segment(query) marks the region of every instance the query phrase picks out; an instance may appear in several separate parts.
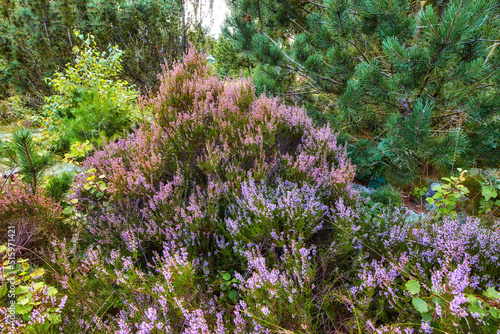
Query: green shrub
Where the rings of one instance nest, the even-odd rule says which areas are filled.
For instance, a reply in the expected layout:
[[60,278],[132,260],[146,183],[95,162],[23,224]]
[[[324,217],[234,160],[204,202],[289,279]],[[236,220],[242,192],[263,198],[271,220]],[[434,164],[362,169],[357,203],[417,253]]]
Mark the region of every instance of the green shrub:
[[402,204],[402,200],[401,191],[390,185],[386,185],[376,189],[372,194],[368,195],[373,203],[380,203],[385,206],[399,206]]
[[61,314],[66,302],[67,296],[60,296],[57,289],[45,283],[42,279],[45,273],[44,269],[30,264],[26,258],[18,258],[14,255],[15,249],[10,246],[0,244],[0,253],[2,264],[0,267],[0,280],[2,288],[0,290],[0,328],[4,329],[5,333],[21,333],[50,333],[55,332],[58,324],[62,321]]
[[76,104],[74,108],[70,109],[69,114],[63,118],[64,128],[65,133],[70,136],[75,140],[82,142],[89,140],[94,140],[103,134],[110,139],[115,135],[119,135],[121,131],[130,127],[129,115],[121,109],[119,104],[113,99],[113,95],[117,93],[110,88],[106,91],[100,90],[97,86],[90,90],[82,92],[75,100]]
[[[74,59],[74,64],[67,64],[64,72],[58,72],[48,81],[57,94],[46,98],[46,104],[42,109],[44,131],[51,133],[55,131],[60,132],[53,135],[55,143],[61,142],[61,138],[70,138],[72,142],[77,141],[93,140],[97,138],[103,133],[109,138],[129,128],[131,123],[139,117],[136,111],[136,105],[137,91],[125,81],[119,80],[118,75],[122,72],[121,57],[123,53],[117,46],[109,47],[107,52],[98,52],[93,36],[89,35],[86,39],[76,31],[75,34],[82,42],[82,47],[73,47]],[[41,118],[34,115],[36,119]]]
[[71,184],[73,180],[73,174],[71,173],[64,172],[59,175],[55,175],[51,177],[45,186],[45,191],[46,195],[56,202],[60,204],[64,197],[68,192],[70,188]]

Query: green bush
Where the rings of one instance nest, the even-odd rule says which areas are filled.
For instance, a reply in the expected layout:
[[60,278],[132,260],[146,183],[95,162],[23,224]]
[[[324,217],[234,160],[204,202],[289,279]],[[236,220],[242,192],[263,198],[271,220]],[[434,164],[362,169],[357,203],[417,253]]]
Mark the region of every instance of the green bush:
[[[137,92],[127,82],[117,79],[122,70],[121,59],[123,53],[117,46],[109,47],[107,52],[98,52],[93,36],[89,35],[86,39],[76,31],[75,35],[83,42],[81,48],[75,46],[73,50],[75,59],[73,64],[67,64],[65,71],[57,73],[48,81],[57,94],[46,98],[47,103],[43,109],[45,130],[53,134],[54,140],[53,147],[59,151],[68,145],[61,145],[68,137],[72,142],[76,141],[95,140],[103,133],[109,138],[129,128],[131,123],[139,118],[136,106]],[[34,116],[37,120],[40,116]]]
[[386,206],[400,206],[402,203],[402,199],[401,192],[393,186],[389,185],[385,185],[375,190],[370,196],[371,200],[376,203],[380,203]]
[[1,276],[0,281],[2,288],[0,288],[0,328],[6,330],[10,333],[51,333],[56,332],[57,325],[62,321],[61,316],[67,297],[59,294],[57,289],[51,286],[46,284],[42,278],[45,273],[45,269],[30,264],[26,258],[18,258],[14,255],[15,249],[11,246],[0,244],[0,253],[2,264],[0,267]]
[[73,180],[73,176],[72,173],[63,172],[59,175],[55,175],[50,178],[45,186],[45,191],[46,195],[56,202],[60,204],[64,197],[68,192],[70,188],[71,184]]

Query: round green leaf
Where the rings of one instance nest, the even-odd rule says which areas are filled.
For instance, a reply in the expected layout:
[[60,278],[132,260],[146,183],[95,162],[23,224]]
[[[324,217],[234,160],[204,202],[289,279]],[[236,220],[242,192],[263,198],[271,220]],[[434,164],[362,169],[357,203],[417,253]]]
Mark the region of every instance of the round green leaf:
[[413,298],[412,303],[416,310],[421,313],[425,313],[429,311],[429,308],[426,302],[423,300],[419,298]]
[[420,289],[420,285],[418,281],[414,280],[411,280],[406,283],[406,287],[409,292],[414,295],[419,293]]

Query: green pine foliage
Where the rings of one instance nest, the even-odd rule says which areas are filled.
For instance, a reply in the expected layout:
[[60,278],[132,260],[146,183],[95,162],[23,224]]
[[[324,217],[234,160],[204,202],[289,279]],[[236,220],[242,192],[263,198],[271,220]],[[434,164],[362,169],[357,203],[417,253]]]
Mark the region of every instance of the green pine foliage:
[[97,87],[95,89],[83,92],[79,96],[75,98],[75,107],[70,110],[64,121],[65,132],[70,136],[75,139],[82,142],[98,138],[102,133],[108,138],[119,133],[130,126],[130,122],[127,116],[113,98],[113,93],[109,90],[101,93]]
[[[377,171],[372,177],[383,175],[402,185],[411,183],[423,170],[448,174],[452,167],[498,166],[500,161],[499,121],[500,101],[499,7],[497,2],[490,0],[413,1],[407,0],[367,0],[269,1],[232,0],[230,4],[231,16],[226,22],[223,37],[232,42],[232,48],[253,61],[255,82],[261,89],[314,105],[314,109],[322,113],[329,112],[335,115],[334,127],[345,134],[351,141],[368,140],[384,157],[377,162]],[[318,96],[324,96],[328,102],[318,103]],[[363,154],[359,151],[352,155],[355,160]],[[268,76],[256,74],[264,68]],[[355,144],[350,151],[357,151]]]
[[24,181],[32,186],[32,189],[35,193],[40,182],[42,174],[51,162],[51,157],[46,154],[42,155],[38,153],[33,140],[33,137],[28,129],[18,129],[12,133],[12,142],[0,142],[0,146],[1,154],[9,159],[10,168],[17,169],[21,177]]
[[45,186],[45,190],[46,196],[50,197],[54,202],[59,203],[63,200],[64,196],[69,192],[70,187],[73,180],[73,173],[63,172],[61,174],[52,176],[48,181]]

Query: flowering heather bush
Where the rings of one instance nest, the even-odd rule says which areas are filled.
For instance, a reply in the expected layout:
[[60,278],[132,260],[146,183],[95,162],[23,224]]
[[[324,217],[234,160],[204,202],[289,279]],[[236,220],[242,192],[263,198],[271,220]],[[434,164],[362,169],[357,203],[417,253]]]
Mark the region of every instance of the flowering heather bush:
[[[155,327],[159,331],[169,328],[176,333],[190,327],[193,333],[258,331],[271,327],[307,331],[312,327],[310,298],[315,272],[313,261],[317,247],[310,242],[324,227],[324,218],[328,213],[328,204],[340,198],[347,202],[356,202],[355,195],[348,184],[354,177],[354,168],[347,159],[345,148],[337,144],[335,134],[328,128],[315,128],[303,109],[284,105],[274,98],[255,98],[253,85],[247,80],[224,82],[211,75],[204,56],[190,50],[183,61],[162,73],[159,94],[142,99],[142,105],[152,110],[155,121],[135,129],[133,135],[108,144],[85,161],[86,172],[77,176],[72,198],[87,222],[80,246],[97,243],[89,248],[82,248],[84,261],[75,261],[76,248],[63,243],[53,260],[61,269],[56,278],[66,286],[81,289],[77,296],[85,296],[94,284],[106,286],[106,291],[120,291],[119,306],[97,325],[129,332]],[[109,304],[117,295],[94,293],[85,305]],[[79,329],[95,326],[90,307],[81,314],[68,316],[87,320]],[[222,278],[222,273],[234,278],[229,288]],[[64,272],[82,273],[81,277],[68,277]],[[103,180],[102,189],[94,180]],[[70,304],[78,301],[70,296]],[[147,310],[147,314],[134,309]]]
[[[491,229],[481,226],[480,221],[469,218],[464,223],[448,218],[438,222],[423,222],[417,225],[403,223],[401,212],[395,211],[372,221],[369,225],[361,223],[353,229],[354,239],[359,240],[360,252],[357,261],[361,267],[358,277],[359,281],[353,284],[349,292],[352,298],[347,302],[355,312],[363,315],[367,328],[380,333],[394,331],[394,325],[376,328],[376,324],[385,322],[418,324],[422,322],[422,330],[431,333],[433,326],[439,332],[493,332],[492,328],[499,329],[499,300],[484,298],[483,293],[489,288],[498,289],[500,285],[500,268],[497,264],[500,257],[500,233],[498,224]],[[422,288],[417,292],[410,293],[407,283],[411,280],[417,282]],[[491,312],[493,317],[488,318],[488,309],[490,305],[498,309]],[[399,326],[409,332],[416,326]],[[473,305],[474,300],[482,302],[482,307]]]
[[7,243],[7,230],[9,226],[14,226],[16,231],[16,236],[15,245],[34,250],[49,245],[49,241],[55,236],[60,237],[67,235],[67,228],[62,227],[61,211],[61,207],[51,199],[45,196],[42,191],[33,192],[30,186],[18,179],[7,182],[2,190],[0,190],[0,243]]
[[[273,185],[286,181],[309,187],[306,191],[324,193],[333,198],[340,196],[353,197],[347,184],[353,178],[354,168],[347,159],[345,149],[337,144],[335,134],[328,128],[315,128],[303,109],[280,104],[279,100],[264,97],[254,98],[254,89],[250,81],[242,80],[224,82],[211,75],[205,57],[191,50],[185,57],[183,63],[176,64],[160,76],[161,83],[158,94],[143,99],[142,104],[152,110],[157,122],[143,125],[130,137],[109,144],[86,161],[84,165],[98,177],[105,176],[107,189],[102,197],[97,197],[84,187],[90,174],[80,175],[77,179],[74,196],[82,207],[93,208],[88,213],[90,231],[100,244],[117,246],[125,243],[131,253],[160,249],[162,241],[182,239],[192,244],[209,242],[222,229],[218,217],[224,210],[223,202],[229,202],[242,191],[241,184],[251,179],[255,182]],[[210,249],[197,246],[203,252]]]
[[[471,220],[462,225],[454,221],[408,223],[405,212],[397,210],[375,215],[350,186],[354,170],[330,129],[314,127],[302,108],[284,106],[275,98],[255,98],[253,86],[246,80],[223,82],[211,75],[204,56],[190,50],[183,61],[162,72],[159,93],[142,99],[142,107],[152,111],[154,122],[137,127],[131,136],[109,143],[85,161],[86,171],[76,177],[72,197],[76,210],[85,217],[85,229],[70,240],[53,241],[54,251],[50,260],[54,279],[69,297],[62,318],[61,328],[67,332],[166,333],[296,333],[379,332],[410,333],[435,329],[451,332],[473,331],[483,326],[493,326],[494,299],[500,273],[495,264],[500,256],[500,232],[482,227],[479,222]],[[477,312],[483,302],[485,311]],[[474,295],[475,301],[463,300]],[[433,304],[435,297],[443,301]],[[485,290],[489,295],[481,299]]]

